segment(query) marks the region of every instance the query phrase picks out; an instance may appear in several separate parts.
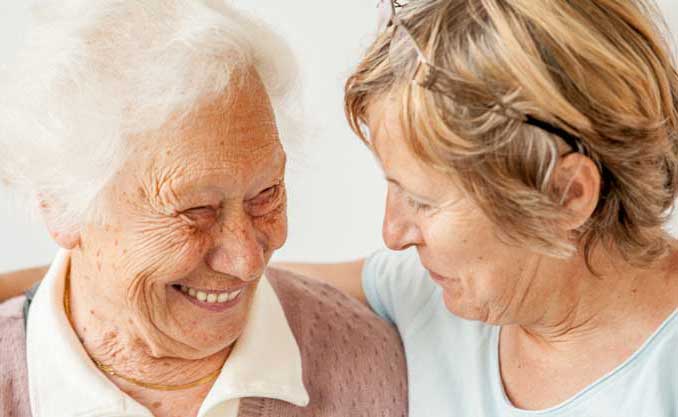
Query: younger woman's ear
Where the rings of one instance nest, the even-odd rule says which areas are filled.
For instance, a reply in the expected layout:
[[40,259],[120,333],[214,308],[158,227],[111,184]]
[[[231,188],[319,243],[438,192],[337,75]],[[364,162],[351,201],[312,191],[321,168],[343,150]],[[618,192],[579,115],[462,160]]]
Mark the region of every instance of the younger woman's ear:
[[569,230],[574,230],[585,224],[593,214],[598,204],[600,196],[601,176],[597,166],[590,158],[579,153],[573,153],[560,158],[556,166],[553,178],[553,185],[556,192],[556,196],[561,202],[563,206],[571,211],[573,215],[565,226]]
[[80,233],[75,229],[71,230],[65,227],[57,221],[58,206],[43,195],[39,195],[38,200],[40,211],[44,220],[49,233],[53,240],[61,247],[69,250],[77,248],[80,243]]

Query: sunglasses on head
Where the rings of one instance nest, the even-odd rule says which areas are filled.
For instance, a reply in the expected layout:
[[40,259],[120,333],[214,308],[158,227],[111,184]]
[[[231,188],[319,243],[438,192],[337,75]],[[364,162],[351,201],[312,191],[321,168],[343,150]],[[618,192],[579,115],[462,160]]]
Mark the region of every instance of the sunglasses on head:
[[[411,82],[430,91],[445,94],[454,100],[454,95],[439,88],[435,88],[441,77],[446,77],[448,81],[458,82],[459,78],[456,74],[449,70],[436,65],[428,58],[419,44],[404,22],[399,17],[397,11],[408,4],[397,0],[379,0],[378,6],[378,32],[380,36],[388,30],[392,30],[390,42],[390,47],[394,47],[394,39],[402,39],[412,47],[417,55],[417,61],[414,70],[411,74]],[[582,152],[581,142],[578,137],[559,127],[530,115],[521,115],[516,118],[528,125],[536,127],[548,133],[558,136],[575,152]]]

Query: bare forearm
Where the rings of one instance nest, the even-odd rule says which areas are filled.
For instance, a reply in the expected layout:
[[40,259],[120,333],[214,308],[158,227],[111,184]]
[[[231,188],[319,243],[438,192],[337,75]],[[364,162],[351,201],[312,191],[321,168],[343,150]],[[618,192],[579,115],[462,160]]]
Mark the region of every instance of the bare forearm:
[[325,282],[343,291],[354,298],[366,304],[366,300],[362,285],[362,269],[364,262],[364,258],[356,261],[352,262],[328,264],[294,263],[277,263],[272,265],[273,267],[288,270],[312,278]]
[[1,274],[0,275],[0,302],[19,295],[26,291],[44,276],[48,268],[45,266]]

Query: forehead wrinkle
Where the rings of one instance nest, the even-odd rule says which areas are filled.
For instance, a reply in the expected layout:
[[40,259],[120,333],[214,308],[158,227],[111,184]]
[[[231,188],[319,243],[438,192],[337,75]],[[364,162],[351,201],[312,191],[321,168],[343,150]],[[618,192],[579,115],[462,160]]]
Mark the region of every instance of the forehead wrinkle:
[[[272,153],[267,151],[268,149],[277,147],[280,142],[276,139],[256,146],[240,147],[242,146],[225,146],[225,149],[219,148],[219,162],[235,163],[238,164],[255,163],[266,158]],[[243,140],[244,143],[255,143],[260,141],[252,139],[248,140]]]
[[[233,112],[229,114],[221,120],[209,120],[201,122],[198,118],[190,125],[183,129],[182,136],[190,136],[220,138],[224,141],[233,141],[233,138],[239,138],[233,142],[239,143],[241,142],[246,143],[253,142],[249,139],[252,135],[252,131],[254,130],[267,141],[279,141],[277,127],[274,120],[268,120],[268,117],[260,111],[252,110],[252,116],[242,115]],[[196,136],[196,132],[201,132],[197,135]]]
[[[281,148],[277,148],[277,150],[270,154],[271,158],[260,166],[255,168],[255,173],[249,177],[254,184],[270,186],[268,183],[272,178],[277,181],[282,181],[284,178],[287,158],[285,153]],[[258,184],[261,183],[265,182],[267,184]]]
[[174,182],[176,178],[180,178],[185,167],[180,165],[168,164],[162,164],[152,163],[147,174],[141,179],[142,185],[146,190],[146,195],[151,206],[155,209],[165,214],[171,214],[167,208],[178,201],[178,196],[175,190]]
[[[286,156],[281,148],[276,147],[279,151],[268,152],[257,155],[247,154],[249,158],[241,157],[235,159],[239,163],[223,165],[208,165],[200,166],[196,164],[193,169],[187,171],[184,166],[175,170],[175,175],[165,179],[163,186],[167,189],[168,196],[172,197],[176,202],[183,193],[187,194],[210,188],[223,188],[224,181],[235,188],[249,186],[251,182],[268,181],[271,175],[265,175],[265,179],[261,174],[267,173],[267,167],[276,167],[273,176],[277,177],[284,175]],[[219,187],[211,187],[207,185],[212,181],[221,185]],[[268,148],[276,144],[269,144],[259,148]],[[220,159],[225,162],[234,162],[230,159]],[[279,169],[275,166],[279,164]]]
[[[201,183],[207,186],[214,180],[216,184],[227,182],[234,190],[248,181],[261,180],[262,174],[270,174],[272,164],[276,161],[278,152],[271,149],[278,147],[282,149],[270,102],[263,86],[254,85],[251,89],[235,84],[240,87],[224,95],[207,98],[195,108],[188,117],[181,118],[156,131],[142,135],[145,143],[151,142],[150,147],[156,153],[152,159],[150,177],[145,179],[149,189],[149,195],[162,197],[163,202],[176,201],[178,190],[194,189]],[[161,148],[156,147],[162,142],[169,144]]]

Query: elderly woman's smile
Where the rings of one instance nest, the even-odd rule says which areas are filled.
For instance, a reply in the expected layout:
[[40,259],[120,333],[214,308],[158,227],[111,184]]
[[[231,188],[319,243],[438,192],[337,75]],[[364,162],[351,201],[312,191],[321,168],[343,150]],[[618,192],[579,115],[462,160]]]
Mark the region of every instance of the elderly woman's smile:
[[[181,292],[187,295],[189,300],[201,307],[217,311],[221,311],[226,308],[230,307],[238,301],[238,296],[243,292],[247,285],[243,285],[238,288],[225,289],[218,291],[214,289],[197,289],[179,284],[175,284],[171,286]],[[220,304],[223,306],[210,306],[210,304]]]

